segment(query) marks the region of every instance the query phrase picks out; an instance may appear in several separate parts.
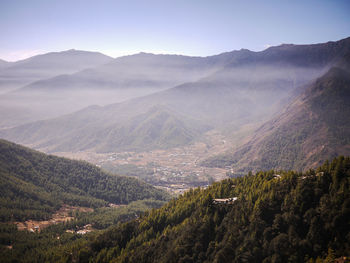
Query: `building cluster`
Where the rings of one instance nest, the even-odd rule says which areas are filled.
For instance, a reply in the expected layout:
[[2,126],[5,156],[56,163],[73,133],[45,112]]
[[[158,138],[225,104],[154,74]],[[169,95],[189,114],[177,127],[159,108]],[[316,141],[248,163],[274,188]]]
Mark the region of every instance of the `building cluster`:
[[218,199],[213,199],[213,204],[233,204],[237,199],[237,197],[230,197],[232,198]]

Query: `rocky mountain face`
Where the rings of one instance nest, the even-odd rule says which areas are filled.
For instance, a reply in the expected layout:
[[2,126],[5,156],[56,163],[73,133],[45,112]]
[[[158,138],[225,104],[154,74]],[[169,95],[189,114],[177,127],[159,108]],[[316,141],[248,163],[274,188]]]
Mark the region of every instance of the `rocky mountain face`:
[[350,64],[349,55],[346,55],[333,67],[329,71],[309,85],[304,92],[291,103],[285,107],[282,113],[266,123],[256,130],[251,140],[240,148],[232,152],[209,159],[203,164],[211,166],[232,166],[237,173],[244,172],[248,170],[267,169],[308,169],[318,165],[327,159],[340,155],[350,155],[350,128],[348,124],[350,120]]

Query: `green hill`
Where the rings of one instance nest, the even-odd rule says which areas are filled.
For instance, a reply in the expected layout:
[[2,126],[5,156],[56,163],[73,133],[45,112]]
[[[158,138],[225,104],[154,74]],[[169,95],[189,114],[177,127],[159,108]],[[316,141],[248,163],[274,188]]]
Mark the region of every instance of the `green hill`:
[[[327,162],[315,171],[311,170],[305,173],[277,171],[260,172],[216,183],[204,190],[198,188],[188,192],[159,209],[153,210],[136,220],[114,227],[90,240],[55,248],[41,257],[48,261],[54,258],[58,261],[95,262],[212,262],[316,262],[326,258],[326,262],[332,262],[341,255],[349,257],[350,245],[350,158],[339,157],[331,162]],[[214,198],[230,198],[235,197],[234,201],[227,203],[215,203]]]
[[109,203],[122,204],[127,204],[133,201],[151,198],[161,200],[167,200],[167,194],[148,185],[134,178],[124,177],[110,174],[93,165],[80,161],[75,161],[44,154],[0,139],[0,221],[5,222],[14,220],[19,221],[30,219],[45,219],[50,218],[51,214],[63,204],[93,207],[101,207],[105,206]]
[[197,121],[179,114],[175,111],[161,105],[156,105],[143,112],[138,109],[127,111],[112,111],[107,107],[90,107],[74,114],[64,116],[60,118],[41,121],[17,127],[7,130],[1,131],[0,134],[7,138],[19,140],[22,143],[36,142],[36,147],[44,150],[48,152],[75,151],[80,150],[93,150],[99,152],[134,151],[141,150],[162,149],[180,146],[191,142],[198,137],[204,132],[208,130],[209,125],[204,125]]
[[107,129],[99,132],[99,136],[103,138],[102,143],[94,143],[96,151],[108,152],[112,152],[115,150],[142,150],[163,149],[185,145],[191,142],[200,136],[203,132],[208,130],[209,126],[200,123],[185,117],[186,116],[178,116],[176,112],[170,110],[163,106],[158,105],[149,109],[146,113],[138,115],[130,120],[126,121],[123,125],[116,125],[108,127]]

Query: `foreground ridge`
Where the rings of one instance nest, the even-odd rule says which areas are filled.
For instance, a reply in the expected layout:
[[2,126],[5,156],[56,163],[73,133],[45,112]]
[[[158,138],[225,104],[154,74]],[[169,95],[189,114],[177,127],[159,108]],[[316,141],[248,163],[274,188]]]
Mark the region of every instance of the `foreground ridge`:
[[[326,162],[316,170],[310,170],[305,173],[278,171],[259,172],[253,175],[252,173],[240,178],[228,179],[212,185],[206,189],[192,189],[161,208],[150,212],[135,220],[115,227],[78,246],[67,246],[53,249],[47,257],[59,256],[62,260],[90,260],[98,262],[292,262],[314,262],[325,258],[329,262],[333,262],[336,258],[349,256],[350,240],[350,225],[348,219],[350,215],[350,193],[349,189],[350,169],[350,157],[339,157],[330,162]],[[212,200],[237,197],[232,205],[214,205]],[[67,249],[71,251],[71,257],[63,254]]]

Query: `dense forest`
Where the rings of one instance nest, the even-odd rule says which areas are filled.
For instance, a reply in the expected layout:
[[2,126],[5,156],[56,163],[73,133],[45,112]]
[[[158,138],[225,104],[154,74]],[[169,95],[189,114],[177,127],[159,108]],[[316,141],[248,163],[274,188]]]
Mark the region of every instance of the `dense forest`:
[[[135,219],[143,213],[153,208],[159,208],[166,202],[149,199],[145,199],[132,202],[128,205],[115,208],[104,207],[95,209],[93,212],[73,212],[74,219],[63,223],[52,225],[35,232],[18,230],[16,225],[11,223],[0,223],[0,262],[42,262],[49,257],[49,262],[55,262],[62,258],[62,254],[58,254],[54,258],[52,252],[47,252],[56,247],[69,247],[85,242],[105,229],[111,226]],[[85,235],[76,233],[87,225],[92,225],[92,232]],[[66,255],[70,254],[69,250],[59,251]]]
[[147,199],[166,200],[169,196],[162,191],[134,178],[119,176],[110,174],[93,165],[80,161],[75,161],[44,154],[0,139],[0,222],[17,221],[24,221],[28,219],[32,219],[41,220],[50,218],[53,212],[60,208],[64,204],[90,207],[94,208],[107,206],[108,203],[121,204],[127,204],[133,201]]
[[[2,248],[4,258],[10,260],[21,248],[23,252],[20,262],[184,262],[333,262],[337,258],[350,256],[350,157],[339,157],[331,162],[327,162],[317,169],[302,173],[290,171],[273,171],[250,173],[244,177],[229,179],[214,184],[205,189],[195,188],[172,200],[161,208],[146,212],[138,218],[125,223],[119,223],[102,232],[79,238],[66,232],[60,240],[51,240],[45,245],[41,245],[46,249],[38,249],[38,234],[27,234],[35,245],[34,249],[30,249],[30,243],[22,241],[21,246],[14,245],[12,249]],[[230,202],[218,203],[213,199],[237,197]],[[0,230],[4,233],[11,232],[10,225]],[[17,231],[18,239],[25,234]]]
[[[339,257],[350,256],[350,157],[339,157],[331,162],[327,162],[317,169],[304,173],[277,171],[258,172],[254,175],[250,173],[244,177],[229,179],[212,185],[206,189],[193,189],[159,209],[146,213],[138,219],[114,226],[103,233],[92,237],[88,240],[82,240],[49,250],[42,258],[48,261],[107,262],[304,262],[332,262]],[[224,204],[214,204],[212,199],[237,197],[236,201]]]

